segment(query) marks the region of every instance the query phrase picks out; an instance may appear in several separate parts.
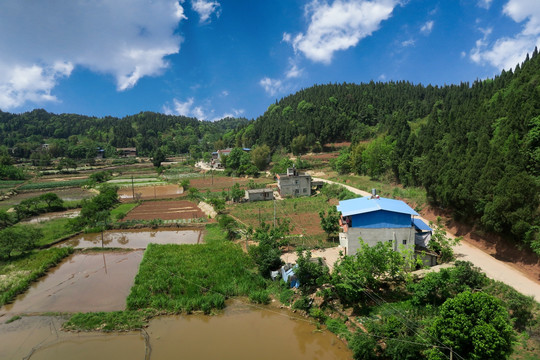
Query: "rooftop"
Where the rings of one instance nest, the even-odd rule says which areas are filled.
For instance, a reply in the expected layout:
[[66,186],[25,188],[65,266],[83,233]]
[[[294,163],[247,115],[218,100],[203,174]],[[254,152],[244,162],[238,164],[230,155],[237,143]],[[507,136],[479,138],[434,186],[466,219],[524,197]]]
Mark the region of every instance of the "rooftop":
[[347,216],[377,211],[382,210],[419,216],[420,215],[404,202],[399,200],[384,198],[371,198],[371,196],[364,197],[341,201],[340,200],[337,210],[341,212],[343,216]]

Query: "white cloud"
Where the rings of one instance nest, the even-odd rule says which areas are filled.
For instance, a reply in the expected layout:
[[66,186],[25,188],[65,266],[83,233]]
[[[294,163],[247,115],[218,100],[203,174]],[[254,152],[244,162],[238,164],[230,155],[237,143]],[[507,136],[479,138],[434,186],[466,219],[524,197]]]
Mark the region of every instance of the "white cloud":
[[390,17],[394,8],[399,2],[398,0],[374,0],[370,1],[336,0],[331,5],[326,2],[321,2],[314,0],[306,6],[306,15],[311,19],[308,28],[305,34],[300,33],[293,38],[290,34],[284,33],[283,40],[291,43],[295,50],[303,53],[307,58],[317,62],[330,63],[335,51],[344,50],[357,45],[360,40],[370,35],[375,31],[379,29],[380,23]]
[[167,104],[163,108],[164,113],[171,115],[178,115],[197,118],[199,120],[206,120],[208,116],[206,112],[202,106],[194,106],[195,100],[192,96],[183,102],[177,99],[173,99],[173,106],[172,110]]
[[300,69],[296,63],[293,59],[289,59],[289,62],[290,68],[286,71],[285,76],[287,79],[296,78],[300,77],[302,74],[303,73],[303,69]]
[[415,41],[414,39],[411,39],[404,41],[400,44],[404,47],[414,46],[415,45]]
[[470,55],[471,60],[480,64],[489,64],[499,69],[511,69],[524,60],[527,53],[531,53],[535,46],[540,46],[540,2],[536,0],[509,0],[503,8],[503,13],[519,23],[524,22],[523,27],[521,32],[512,36],[503,37],[489,42],[489,37],[491,34],[491,29],[478,29],[483,33],[484,37],[476,41],[475,47],[471,50]]
[[259,83],[264,89],[268,94],[272,96],[282,91],[283,85],[282,81],[278,79],[272,79],[268,77],[264,77],[266,78],[261,79]]
[[52,91],[61,78],[69,77],[75,67],[83,67],[95,72],[112,75],[116,81],[117,89],[121,91],[132,88],[142,77],[159,75],[168,65],[165,56],[179,53],[181,38],[173,33],[180,21],[186,19],[182,6],[175,0],[156,0],[152,2],[141,0],[90,1],[74,0],[67,2],[60,0],[40,1],[21,0],[0,2],[0,74],[0,108],[9,109],[18,107],[29,101],[34,102],[57,101]]
[[478,6],[485,9],[489,9],[491,5],[492,1],[493,0],[478,0]]
[[200,23],[204,23],[208,21],[214,12],[218,18],[221,13],[221,7],[220,3],[216,1],[200,0],[193,0],[192,3],[192,9],[198,13],[200,17]]
[[432,30],[434,25],[434,21],[430,20],[431,21],[427,21],[421,28],[420,31],[425,34],[430,34]]

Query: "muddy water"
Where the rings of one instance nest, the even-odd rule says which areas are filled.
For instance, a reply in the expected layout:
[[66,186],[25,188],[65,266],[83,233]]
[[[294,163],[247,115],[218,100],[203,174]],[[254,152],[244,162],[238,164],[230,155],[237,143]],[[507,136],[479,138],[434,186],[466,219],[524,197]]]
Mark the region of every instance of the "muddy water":
[[58,212],[49,213],[34,217],[31,218],[23,221],[20,223],[25,223],[34,224],[60,218],[73,218],[79,215],[80,213],[80,209],[75,209],[71,210]]
[[[170,185],[148,186],[142,186],[134,188],[135,196],[140,196],[141,199],[155,199],[172,198],[177,197],[183,193],[183,188],[177,185],[171,184]],[[118,194],[120,199],[125,201],[133,199],[133,190],[131,187],[127,187],[118,190]]]
[[124,310],[125,306],[125,301],[133,284],[143,254],[142,250],[120,253],[101,253],[75,254],[69,257],[58,266],[49,271],[48,275],[33,284],[29,290],[17,297],[13,303],[0,308],[0,313],[16,314],[21,313],[106,311]]
[[[129,229],[120,231],[107,231],[103,233],[103,247],[125,248],[142,249],[146,248],[149,243],[162,244],[196,244],[202,241],[201,230],[186,230],[188,229],[178,230],[161,229],[151,230]],[[70,246],[76,248],[81,248],[102,247],[102,242],[101,233],[91,233],[78,235],[59,244],[57,246],[61,247]]]
[[[314,325],[302,318],[291,319],[291,313],[285,311],[262,309],[240,305],[233,300],[222,315],[214,316],[194,315],[157,318],[151,321],[147,329],[150,354],[149,359],[154,360],[179,359],[259,359],[263,360],[288,359],[308,360],[315,359],[351,359],[352,355],[345,345],[330,332],[318,332]],[[53,359],[57,360],[76,359],[98,359],[103,360],[144,359],[147,347],[145,340],[140,333],[111,334],[89,333],[74,334],[57,331],[60,321],[51,317],[48,324],[45,318],[24,318],[11,324],[0,326],[0,358],[21,358],[28,355],[34,347],[31,360]],[[36,323],[33,327],[29,325],[32,321]]]

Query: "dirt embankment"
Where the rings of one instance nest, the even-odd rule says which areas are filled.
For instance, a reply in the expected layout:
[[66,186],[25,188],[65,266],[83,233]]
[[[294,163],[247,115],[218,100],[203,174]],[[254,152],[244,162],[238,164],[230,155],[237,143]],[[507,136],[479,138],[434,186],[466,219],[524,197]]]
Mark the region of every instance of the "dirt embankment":
[[436,222],[439,215],[442,219],[448,232],[456,236],[462,236],[465,242],[478,248],[500,261],[520,271],[530,279],[540,284],[540,259],[534,252],[526,248],[520,249],[516,243],[495,234],[482,232],[473,225],[464,224],[454,221],[449,213],[437,208],[427,207],[421,211],[421,215],[426,219],[430,221]]

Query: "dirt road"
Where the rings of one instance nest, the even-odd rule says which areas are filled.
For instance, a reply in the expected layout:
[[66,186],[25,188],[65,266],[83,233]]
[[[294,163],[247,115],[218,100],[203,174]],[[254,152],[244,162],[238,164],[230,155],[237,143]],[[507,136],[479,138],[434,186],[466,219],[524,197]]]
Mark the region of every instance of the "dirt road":
[[[502,282],[512,287],[523,294],[533,296],[536,301],[540,301],[540,284],[530,279],[523,273],[505,263],[496,259],[478,248],[463,241],[454,248],[457,259],[471,262],[476,266],[482,269],[488,277]],[[372,194],[347,185],[319,178],[313,178],[313,180],[337,184],[346,188],[357,195],[368,196]],[[456,235],[446,232],[447,236],[454,238]],[[429,221],[421,218],[424,222],[429,223]]]

